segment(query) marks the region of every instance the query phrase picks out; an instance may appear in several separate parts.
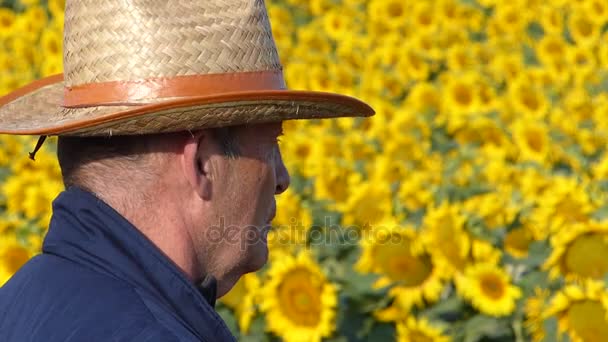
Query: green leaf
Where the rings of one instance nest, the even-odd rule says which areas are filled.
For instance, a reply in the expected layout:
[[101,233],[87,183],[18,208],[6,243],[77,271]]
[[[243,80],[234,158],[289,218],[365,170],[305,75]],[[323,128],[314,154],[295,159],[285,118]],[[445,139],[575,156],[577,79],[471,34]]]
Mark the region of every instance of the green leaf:
[[551,247],[548,242],[544,241],[536,241],[529,244],[528,254],[528,258],[521,260],[523,264],[532,268],[538,267],[543,264],[550,254],[551,252]]
[[435,320],[452,321],[459,319],[462,315],[465,304],[462,299],[456,296],[452,296],[447,299],[441,301],[437,303],[425,310],[420,313],[421,315],[426,317],[431,321]]
[[543,326],[545,334],[544,338],[543,338],[542,342],[554,342],[558,341],[558,334],[557,336],[558,326],[557,319],[554,317],[552,317],[547,319],[543,322]]
[[395,341],[396,331],[394,324],[374,322],[371,329],[366,336],[366,341]]
[[480,341],[485,337],[496,339],[501,339],[507,337],[513,338],[512,331],[509,326],[508,320],[495,318],[482,315],[477,315],[467,321],[465,325],[465,329],[464,342],[475,342]]
[[539,41],[545,34],[544,30],[541,24],[535,21],[532,21],[528,26],[526,30],[528,35],[533,39]]
[[547,273],[540,271],[533,271],[524,275],[516,285],[520,286],[523,291],[525,296],[533,295],[535,287],[546,288],[549,282]]
[[218,303],[218,308],[217,306],[216,311],[220,316],[223,320],[234,336],[238,338],[239,334],[240,336],[240,331],[235,316],[232,311],[227,307],[220,303]]

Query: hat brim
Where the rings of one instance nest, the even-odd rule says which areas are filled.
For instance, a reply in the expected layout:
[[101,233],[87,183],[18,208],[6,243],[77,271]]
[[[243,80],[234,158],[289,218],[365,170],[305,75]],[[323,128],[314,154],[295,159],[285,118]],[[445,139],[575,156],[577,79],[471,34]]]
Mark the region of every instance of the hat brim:
[[357,99],[343,95],[323,92],[283,90],[248,91],[182,98],[162,99],[150,102],[125,105],[108,105],[92,107],[68,108],[62,106],[64,90],[64,83],[60,74],[33,83],[0,99],[0,133],[5,134],[32,135],[74,135],[85,136],[146,134],[190,130],[246,124],[273,122],[295,119],[305,119],[368,116],[374,115],[374,110],[367,104]]

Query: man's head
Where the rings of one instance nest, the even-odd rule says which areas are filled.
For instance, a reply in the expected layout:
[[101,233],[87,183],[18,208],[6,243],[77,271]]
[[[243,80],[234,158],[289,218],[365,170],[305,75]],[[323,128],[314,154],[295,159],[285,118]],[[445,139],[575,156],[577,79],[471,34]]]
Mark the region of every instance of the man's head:
[[87,189],[109,203],[141,230],[195,280],[209,273],[218,279],[219,295],[226,293],[242,274],[259,269],[267,260],[266,234],[276,209],[274,195],[282,193],[289,185],[289,176],[281,158],[277,140],[281,133],[281,123],[270,123],[201,130],[200,131],[126,137],[82,138],[59,137],[58,155],[66,187],[74,185]]

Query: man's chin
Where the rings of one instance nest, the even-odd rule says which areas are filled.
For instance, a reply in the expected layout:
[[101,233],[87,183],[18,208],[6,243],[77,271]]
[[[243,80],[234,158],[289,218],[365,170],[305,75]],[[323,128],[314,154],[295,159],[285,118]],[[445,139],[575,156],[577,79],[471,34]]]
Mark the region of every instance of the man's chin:
[[267,263],[269,254],[268,247],[265,241],[259,243],[252,247],[251,252],[249,255],[248,260],[246,260],[247,268],[247,273],[257,271],[263,267]]

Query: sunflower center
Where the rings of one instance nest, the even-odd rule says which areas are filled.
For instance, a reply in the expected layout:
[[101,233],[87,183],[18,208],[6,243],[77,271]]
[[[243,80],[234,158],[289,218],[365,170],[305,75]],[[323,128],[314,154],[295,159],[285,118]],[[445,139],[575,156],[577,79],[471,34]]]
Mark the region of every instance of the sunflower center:
[[537,111],[540,107],[540,102],[536,95],[535,94],[530,92],[525,92],[527,93],[522,94],[522,104],[527,108],[532,111]]
[[529,246],[531,242],[531,237],[527,230],[523,228],[519,228],[511,230],[506,236],[504,243],[505,247],[510,250],[523,254],[527,253]]
[[[393,281],[399,282],[405,286],[409,287],[421,285],[428,278],[432,271],[432,264],[428,255],[416,256],[412,255],[410,248],[410,241],[402,236],[394,235],[392,239],[387,239],[379,248],[376,255],[378,262],[382,267],[383,272]],[[396,242],[398,237],[402,241],[399,243]]]
[[505,292],[505,288],[504,284],[500,278],[496,275],[491,273],[486,273],[481,276],[480,283],[481,289],[486,296],[495,299],[499,299],[503,297]]
[[583,19],[579,19],[576,24],[576,26],[580,34],[586,37],[591,35],[593,30],[593,25],[588,21]]
[[567,271],[571,272],[584,277],[589,277],[601,280],[608,271],[608,244],[602,235],[598,234],[588,234],[579,237],[570,244],[565,254],[564,265]]
[[389,16],[393,18],[397,18],[402,16],[404,12],[403,5],[399,2],[395,1],[388,3],[388,7],[387,9]]
[[469,106],[471,103],[473,99],[472,94],[469,88],[464,85],[458,85],[454,88],[453,92],[455,101],[462,106]]
[[3,28],[8,28],[13,24],[13,20],[10,18],[6,16],[1,16],[0,19],[0,26],[5,27]]
[[542,151],[543,147],[543,140],[541,134],[535,131],[529,130],[527,130],[525,134],[526,138],[527,145],[533,150],[536,152],[538,152]]
[[414,342],[431,342],[434,340],[422,332],[418,331],[412,331],[408,334],[409,340],[409,341]]
[[307,269],[299,268],[291,272],[285,277],[283,282],[279,288],[279,301],[282,311],[286,317],[296,324],[304,326],[317,326],[320,320],[321,306],[321,289],[315,280],[313,275]]
[[310,154],[310,145],[306,144],[300,144],[296,149],[296,155],[301,158],[307,158]]
[[580,337],[582,341],[593,342],[608,341],[608,323],[605,318],[606,312],[602,304],[597,301],[586,300],[572,304],[567,313],[567,316],[570,328]]

